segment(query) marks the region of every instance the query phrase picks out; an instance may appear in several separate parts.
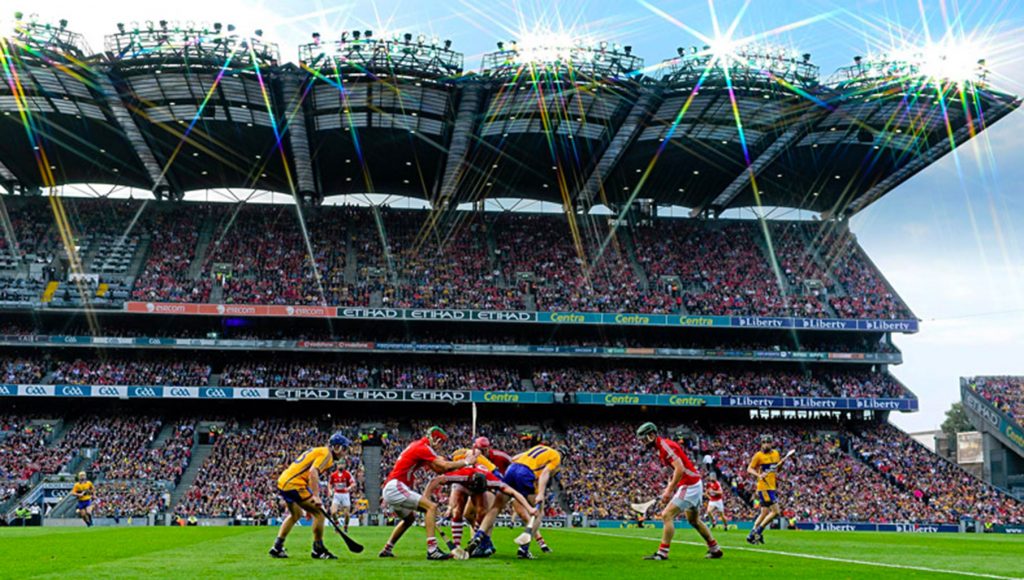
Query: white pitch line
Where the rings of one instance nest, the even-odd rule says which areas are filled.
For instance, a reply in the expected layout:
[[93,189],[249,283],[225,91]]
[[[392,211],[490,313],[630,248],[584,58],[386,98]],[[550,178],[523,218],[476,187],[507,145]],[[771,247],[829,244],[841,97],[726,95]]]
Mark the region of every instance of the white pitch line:
[[[933,568],[919,566],[895,564],[839,558],[801,553],[787,552],[739,546],[723,546],[731,550],[738,550],[799,558],[868,566],[919,571],[934,573],[939,573],[1000,580],[1020,580],[1024,577],[1014,577],[964,571]],[[574,529],[569,531],[593,535],[627,539],[637,539],[651,541],[659,541],[661,539],[638,536],[614,534],[605,532],[599,532],[584,530]],[[673,540],[672,543],[705,547],[704,543],[680,540]]]

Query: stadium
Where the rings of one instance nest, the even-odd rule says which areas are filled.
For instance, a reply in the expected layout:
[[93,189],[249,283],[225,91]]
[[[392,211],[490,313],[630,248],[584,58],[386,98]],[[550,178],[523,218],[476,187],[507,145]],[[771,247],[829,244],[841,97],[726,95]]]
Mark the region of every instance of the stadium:
[[[296,51],[228,23],[161,20],[112,24],[98,52],[66,21],[48,22],[18,12],[0,40],[0,464],[0,576],[168,577],[191,573],[231,577],[340,572],[375,577],[431,577],[471,563],[475,571],[543,577],[647,575],[681,564],[728,577],[759,577],[765,569],[798,577],[921,576],[1024,578],[1024,377],[964,376],[957,387],[968,424],[952,451],[923,445],[890,420],[921,409],[917,393],[890,371],[905,361],[897,342],[926,328],[862,246],[849,223],[865,209],[1016,111],[1022,100],[1002,89],[983,57],[921,49],[861,56],[825,75],[810,54],[765,41],[700,43],[646,59],[629,44],[558,36],[498,41],[473,69],[455,42],[418,32],[314,31]],[[775,219],[764,207],[797,209],[816,219]]]

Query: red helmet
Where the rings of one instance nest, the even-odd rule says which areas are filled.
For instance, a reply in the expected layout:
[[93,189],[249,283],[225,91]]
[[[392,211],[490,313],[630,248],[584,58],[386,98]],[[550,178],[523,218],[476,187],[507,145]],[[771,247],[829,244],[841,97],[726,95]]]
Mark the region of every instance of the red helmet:
[[481,449],[490,448],[491,445],[489,439],[482,436],[475,439],[473,447],[477,449]]

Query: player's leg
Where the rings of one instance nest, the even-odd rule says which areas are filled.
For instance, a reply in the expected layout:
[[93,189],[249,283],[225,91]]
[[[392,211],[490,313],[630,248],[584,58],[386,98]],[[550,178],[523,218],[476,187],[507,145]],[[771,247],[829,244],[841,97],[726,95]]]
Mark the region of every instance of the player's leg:
[[778,503],[773,502],[769,508],[764,522],[763,522],[759,531],[759,537],[763,537],[764,530],[768,529],[773,521],[780,515],[781,510]]
[[293,501],[286,500],[286,505],[289,513],[282,522],[273,547],[270,551],[271,556],[277,558],[287,558],[288,556],[284,546],[285,541],[295,524],[301,519],[302,513],[301,508]]
[[415,522],[415,515],[410,511],[403,510],[402,513],[398,513],[400,508],[393,508],[398,516],[402,518],[390,534],[389,539],[385,546],[379,554],[379,557],[394,557],[393,552],[393,548],[404,534]]
[[451,522],[452,543],[456,548],[461,547],[461,542],[466,518],[466,514],[472,506],[467,504],[468,496],[463,490],[453,487],[449,497],[449,507]]
[[298,507],[312,515],[313,521],[313,542],[311,556],[315,559],[337,559],[337,557],[326,548],[323,543],[323,539],[325,524],[325,516],[321,507],[316,504],[314,504],[311,498],[298,502]]
[[482,519],[477,529],[467,547],[467,551],[473,557],[486,557],[494,553],[494,548],[490,538],[491,533],[495,524],[497,516],[501,513],[509,499],[504,493],[498,493],[495,500]]
[[704,540],[708,547],[707,558],[722,558],[722,553],[717,542],[705,524],[700,519],[697,505],[691,505],[684,512],[687,519],[691,526],[694,527]]
[[90,528],[93,524],[93,507],[91,503],[86,507],[86,512],[87,524]]
[[755,519],[752,527],[746,539],[747,543],[752,544],[757,543],[757,538],[759,533],[761,522],[765,520],[767,515],[768,510],[766,507],[762,507],[758,515]]
[[651,555],[645,556],[645,559],[652,560],[667,560],[673,537],[675,532],[674,521],[680,512],[680,509],[673,500],[664,509],[660,515],[663,522],[663,530],[661,542],[658,551]]
[[450,553],[446,553],[439,549],[436,537],[436,522],[437,504],[428,498],[420,495],[418,505],[418,509],[424,513],[424,525],[426,534],[427,556],[428,560],[438,560],[449,559],[452,557]]
[[343,531],[347,533],[348,532],[349,522],[351,515],[351,494],[342,494],[340,505],[340,512],[343,518]]

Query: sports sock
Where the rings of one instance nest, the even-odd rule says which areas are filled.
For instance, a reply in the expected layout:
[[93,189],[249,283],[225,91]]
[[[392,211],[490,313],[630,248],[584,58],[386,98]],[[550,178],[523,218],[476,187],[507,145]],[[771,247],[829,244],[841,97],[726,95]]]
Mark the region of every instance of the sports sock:
[[323,551],[325,548],[322,541],[317,540],[313,542],[313,546],[314,550],[319,551]]
[[707,541],[707,545],[710,551],[715,551],[719,550],[719,546],[717,541],[715,539],[711,539],[713,540]]
[[277,537],[275,540],[274,544],[274,548],[279,550],[283,548],[284,546],[285,539],[281,537]]
[[669,555],[670,545],[671,544],[661,543],[657,552],[660,556],[666,557]]
[[428,551],[432,551],[438,549],[436,537],[430,536],[432,537],[427,537],[426,541],[427,545]]
[[460,546],[463,532],[464,522],[462,521],[453,521],[451,525],[452,541],[455,546]]
[[390,551],[394,548],[394,544],[390,542],[387,542],[384,547],[382,551]]
[[546,547],[546,543],[544,539],[540,533],[538,533],[535,537],[535,539],[538,545],[542,548]]

